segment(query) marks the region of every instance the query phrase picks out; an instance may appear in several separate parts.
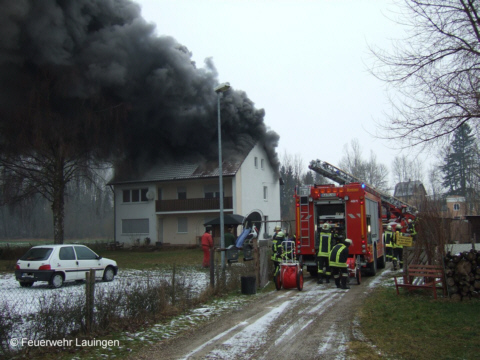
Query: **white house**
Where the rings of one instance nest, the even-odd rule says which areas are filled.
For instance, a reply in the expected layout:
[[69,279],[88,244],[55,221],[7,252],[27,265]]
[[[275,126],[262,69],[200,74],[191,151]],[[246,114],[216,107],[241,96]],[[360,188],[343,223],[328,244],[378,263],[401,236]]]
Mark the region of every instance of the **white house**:
[[[114,191],[115,223],[115,240],[127,244],[132,243],[138,238],[142,243],[148,236],[153,244],[157,242],[181,245],[192,245],[198,243],[198,237],[204,233],[204,223],[219,217],[219,184],[218,161],[211,164],[176,164],[153,167],[147,172],[134,179],[111,180],[110,184]],[[268,221],[280,220],[280,181],[278,173],[271,166],[264,148],[258,144],[250,150],[247,156],[235,161],[223,160],[224,213],[247,216],[256,212],[256,218]],[[262,239],[265,233],[272,234],[274,224],[266,222],[266,227],[260,229],[259,239]]]

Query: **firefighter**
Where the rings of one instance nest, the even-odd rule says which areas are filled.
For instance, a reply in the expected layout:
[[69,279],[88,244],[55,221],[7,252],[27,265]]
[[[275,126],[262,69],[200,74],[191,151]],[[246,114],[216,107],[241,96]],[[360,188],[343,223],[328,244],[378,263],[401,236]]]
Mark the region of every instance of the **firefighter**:
[[324,223],[322,227],[321,231],[319,235],[319,249],[317,255],[318,274],[318,278],[317,283],[322,285],[323,281],[323,277],[325,277],[327,283],[331,282],[329,281],[331,274],[329,263],[329,254],[331,250],[332,246],[332,236],[333,234],[329,223]]
[[329,262],[335,282],[337,288],[346,289],[351,289],[347,284],[348,276],[347,261],[349,252],[348,248],[353,244],[352,240],[342,238],[338,244],[333,247],[329,255]]
[[403,268],[403,246],[398,244],[399,237],[404,234],[401,233],[402,227],[400,224],[397,224],[395,233],[392,239],[393,239],[393,259],[392,257],[393,265],[393,270],[397,270],[397,265],[399,265],[400,269]]
[[411,220],[413,219],[408,219],[408,224],[407,231],[412,237],[414,242],[416,239],[416,237],[417,233],[415,229],[415,221]]
[[205,269],[206,268],[210,267],[210,251],[213,247],[212,228],[208,226],[205,230],[205,233],[202,235],[201,242],[204,255],[202,265]]
[[393,234],[391,225],[387,225],[385,232],[383,233],[385,248],[386,246],[386,256],[387,262],[392,262],[393,254],[393,246],[392,242],[393,238]]
[[334,245],[338,244],[339,242],[343,237],[343,232],[344,228],[342,224],[338,223],[333,229],[332,232],[334,241]]
[[284,256],[282,243],[285,239],[285,235],[282,231],[280,226],[275,226],[274,233],[275,231],[275,233],[272,240],[272,249],[273,253],[271,259],[273,261],[274,265],[274,276],[278,274],[277,273],[279,269],[282,258]]

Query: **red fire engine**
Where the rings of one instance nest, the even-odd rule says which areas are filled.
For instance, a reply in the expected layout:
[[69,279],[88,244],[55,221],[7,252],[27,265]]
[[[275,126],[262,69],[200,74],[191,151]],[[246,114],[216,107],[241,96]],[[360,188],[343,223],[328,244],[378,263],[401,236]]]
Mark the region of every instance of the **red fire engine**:
[[348,266],[356,270],[358,283],[360,283],[360,273],[364,272],[370,275],[375,275],[378,268],[384,268],[386,263],[385,246],[383,239],[383,225],[390,223],[401,223],[404,227],[408,218],[415,218],[415,211],[411,206],[392,196],[383,194],[358,179],[326,162],[318,160],[310,162],[309,168],[314,171],[340,184],[339,185],[329,184],[300,186],[296,188],[296,240],[297,252],[300,263],[306,266],[309,273],[314,277],[317,272],[317,266],[315,260],[318,249],[319,233],[322,225],[327,222],[332,226],[337,228],[353,241],[353,245],[349,247],[349,257]]

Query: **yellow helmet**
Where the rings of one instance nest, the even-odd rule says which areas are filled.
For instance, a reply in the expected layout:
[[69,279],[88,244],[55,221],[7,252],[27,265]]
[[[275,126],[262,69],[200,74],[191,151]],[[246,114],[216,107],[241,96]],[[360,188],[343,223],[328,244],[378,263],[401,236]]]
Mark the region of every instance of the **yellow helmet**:
[[274,230],[276,231],[280,231],[281,229],[281,227],[277,225],[277,227],[276,225]]

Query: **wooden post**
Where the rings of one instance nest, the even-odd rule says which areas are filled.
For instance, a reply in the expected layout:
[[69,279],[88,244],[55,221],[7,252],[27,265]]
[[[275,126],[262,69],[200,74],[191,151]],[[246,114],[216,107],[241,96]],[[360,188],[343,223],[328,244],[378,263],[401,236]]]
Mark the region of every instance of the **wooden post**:
[[86,285],[85,283],[86,291],[86,331],[88,335],[93,329],[93,325],[94,303],[95,277],[95,270],[90,269],[90,271],[85,273],[86,275]]
[[260,281],[260,260],[258,243],[258,239],[254,237],[253,242],[253,255],[255,271],[256,283],[257,288],[259,287]]
[[213,247],[211,248],[210,249],[210,285],[212,289],[215,287],[215,281],[214,262],[214,256],[215,252]]
[[172,277],[172,294],[171,296],[172,306],[175,306],[176,304],[175,294],[176,292],[175,288],[176,284],[176,265],[174,262],[173,266]]

